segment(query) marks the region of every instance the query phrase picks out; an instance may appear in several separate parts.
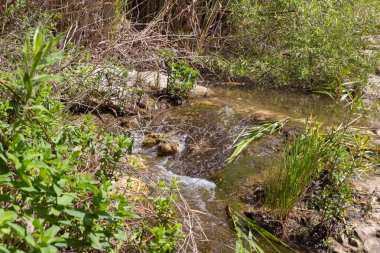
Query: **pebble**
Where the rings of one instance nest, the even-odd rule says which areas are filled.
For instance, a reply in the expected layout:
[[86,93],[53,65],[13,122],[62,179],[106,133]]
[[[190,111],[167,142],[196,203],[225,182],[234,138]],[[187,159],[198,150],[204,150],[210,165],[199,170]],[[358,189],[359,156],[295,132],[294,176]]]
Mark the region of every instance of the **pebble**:
[[348,243],[350,245],[356,247],[354,248],[359,248],[361,245],[361,243],[358,239],[351,237]]
[[337,242],[338,242],[343,245],[346,246],[348,245],[348,239],[345,235],[345,234],[342,233],[342,234],[337,235]]

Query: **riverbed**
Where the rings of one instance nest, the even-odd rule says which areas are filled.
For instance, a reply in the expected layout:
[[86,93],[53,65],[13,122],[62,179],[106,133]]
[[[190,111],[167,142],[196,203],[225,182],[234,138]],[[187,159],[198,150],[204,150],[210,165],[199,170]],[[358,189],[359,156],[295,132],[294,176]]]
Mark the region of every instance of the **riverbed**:
[[[200,218],[207,240],[202,240],[198,242],[200,252],[234,252],[235,240],[235,232],[226,213],[226,205],[238,210],[250,210],[251,206],[243,200],[244,194],[260,183],[267,170],[276,163],[279,155],[289,137],[304,127],[307,121],[311,120],[334,126],[345,120],[347,116],[345,107],[327,96],[294,92],[260,90],[242,87],[231,88],[218,86],[213,88],[213,96],[188,101],[182,105],[160,111],[149,124],[142,129],[134,131],[136,142],[135,153],[144,157],[148,168],[155,174],[167,179],[175,177],[180,180],[181,193]],[[287,124],[283,131],[272,135],[252,144],[234,163],[227,165],[225,161],[231,153],[233,142],[241,131],[250,126],[273,120],[287,120]],[[167,134],[171,139],[179,144],[179,151],[175,156],[163,157],[157,156],[156,148],[143,148],[141,144],[143,137],[146,132],[154,132]],[[271,252],[270,245],[264,244],[260,246]]]

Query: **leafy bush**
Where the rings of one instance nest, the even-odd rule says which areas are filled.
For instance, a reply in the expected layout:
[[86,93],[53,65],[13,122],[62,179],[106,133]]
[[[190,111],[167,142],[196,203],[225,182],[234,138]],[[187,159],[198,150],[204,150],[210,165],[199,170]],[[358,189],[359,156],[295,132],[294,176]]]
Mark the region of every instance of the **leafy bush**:
[[[125,197],[111,192],[112,186],[107,170],[112,169],[109,165],[120,161],[122,152],[131,147],[132,142],[129,136],[117,137],[97,133],[89,121],[80,126],[62,125],[63,120],[60,116],[63,108],[61,103],[51,98],[51,91],[48,83],[61,80],[59,76],[44,75],[45,69],[63,57],[61,52],[49,53],[60,39],[57,37],[45,42],[43,30],[37,29],[32,45],[26,40],[23,52],[23,66],[18,72],[18,76],[8,76],[8,81],[1,81],[4,98],[0,104],[0,115],[1,143],[0,147],[1,189],[1,218],[0,227],[1,249],[5,252],[23,251],[28,252],[57,252],[59,248],[68,247],[76,248],[113,249],[115,241],[126,240],[125,221],[129,218],[137,218]],[[98,168],[89,168],[86,164],[90,153],[98,154],[100,163]],[[98,144],[94,141],[101,136],[106,140]]]
[[369,43],[365,36],[377,35],[380,25],[380,3],[376,0],[360,0],[350,1],[328,0],[324,1],[312,0],[268,0],[260,1],[240,0],[231,5],[232,14],[230,23],[236,36],[225,48],[229,49],[221,52],[224,56],[215,63],[236,76],[248,77],[255,82],[276,85],[289,85],[306,89],[333,89],[346,82],[354,82],[358,87],[367,81],[367,74],[374,70],[373,66],[376,59],[376,54],[369,54],[363,51],[368,48]]
[[[2,73],[0,83],[0,94],[2,98],[0,105],[0,252],[57,252],[62,249],[69,248],[79,251],[102,250],[109,252],[118,251],[125,241],[135,250],[142,248],[152,252],[173,252],[178,241],[182,236],[181,225],[175,221],[174,191],[163,184],[158,185],[159,197],[152,196],[151,205],[156,215],[145,220],[135,213],[133,204],[116,190],[111,182],[120,174],[119,169],[128,162],[126,154],[132,150],[133,140],[129,134],[110,134],[96,129],[89,115],[80,125],[73,125],[65,121],[62,103],[52,97],[51,83],[62,81],[62,77],[55,75],[48,75],[49,68],[63,57],[63,53],[54,49],[60,38],[51,38],[47,41],[42,29],[37,29],[32,45],[28,37],[25,42],[22,62],[16,75]],[[134,227],[129,225],[130,219],[140,226],[137,233]],[[139,246],[146,241],[148,245]]]
[[195,86],[197,80],[199,76],[199,71],[191,67],[188,62],[184,60],[174,56],[172,52],[161,52],[163,58],[165,58],[167,62],[168,74],[167,93],[173,98],[181,98],[186,97],[189,93]]
[[315,186],[307,192],[309,208],[317,210],[322,214],[321,224],[329,224],[344,221],[345,211],[352,201],[353,193],[353,189],[350,183],[350,179],[360,171],[368,170],[369,165],[376,163],[377,155],[371,151],[371,141],[369,136],[358,133],[336,133],[335,143],[342,143],[339,145],[329,145],[329,154],[324,161],[324,169],[318,178],[319,186]]

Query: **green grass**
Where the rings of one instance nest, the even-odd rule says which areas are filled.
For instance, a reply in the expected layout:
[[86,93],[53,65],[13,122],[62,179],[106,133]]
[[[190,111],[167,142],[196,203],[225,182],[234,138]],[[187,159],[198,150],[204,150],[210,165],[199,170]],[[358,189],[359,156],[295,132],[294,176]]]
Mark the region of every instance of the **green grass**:
[[[234,151],[228,159],[227,158],[227,163],[230,163],[237,159],[241,152],[252,142],[260,139],[266,136],[274,133],[282,129],[286,122],[287,121],[276,121],[274,122],[270,122],[264,123],[260,125],[254,126],[243,130],[236,139],[234,143],[235,147]],[[238,139],[239,139],[242,138],[237,144],[235,144]]]
[[321,166],[321,161],[326,156],[328,148],[328,142],[326,137],[320,133],[319,128],[310,128],[305,134],[297,136],[292,144],[288,146],[285,153],[281,159],[279,165],[272,170],[266,180],[265,185],[266,190],[265,201],[265,205],[276,211],[281,218],[285,218],[291,210],[298,202],[306,189],[319,175]]

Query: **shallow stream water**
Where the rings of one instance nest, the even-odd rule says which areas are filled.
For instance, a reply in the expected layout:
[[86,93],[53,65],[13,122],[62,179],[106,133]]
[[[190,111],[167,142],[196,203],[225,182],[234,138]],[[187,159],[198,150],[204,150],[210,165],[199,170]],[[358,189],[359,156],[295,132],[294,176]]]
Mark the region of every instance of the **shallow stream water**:
[[[278,151],[275,147],[281,146],[283,137],[269,137],[252,144],[250,148],[243,153],[238,161],[225,166],[225,159],[230,154],[232,142],[244,128],[258,121],[270,119],[289,119],[288,125],[296,127],[303,126],[307,119],[312,115],[313,119],[331,125],[335,125],[345,120],[347,116],[345,108],[326,96],[293,92],[254,90],[242,87],[230,88],[214,87],[215,96],[192,101],[182,106],[171,108],[157,116],[151,127],[151,131],[169,133],[171,138],[180,143],[179,153],[173,157],[158,157],[154,149],[141,149],[141,139],[136,132],[137,144],[136,152],[145,156],[147,163],[154,173],[159,174],[168,179],[175,177],[181,181],[181,192],[187,201],[200,217],[207,240],[199,242],[199,252],[233,252],[236,240],[234,231],[226,213],[226,205],[238,210],[249,210],[250,206],[241,200],[241,196],[249,190],[262,179],[267,169],[275,163]],[[261,247],[272,253],[270,246],[262,243]]]

